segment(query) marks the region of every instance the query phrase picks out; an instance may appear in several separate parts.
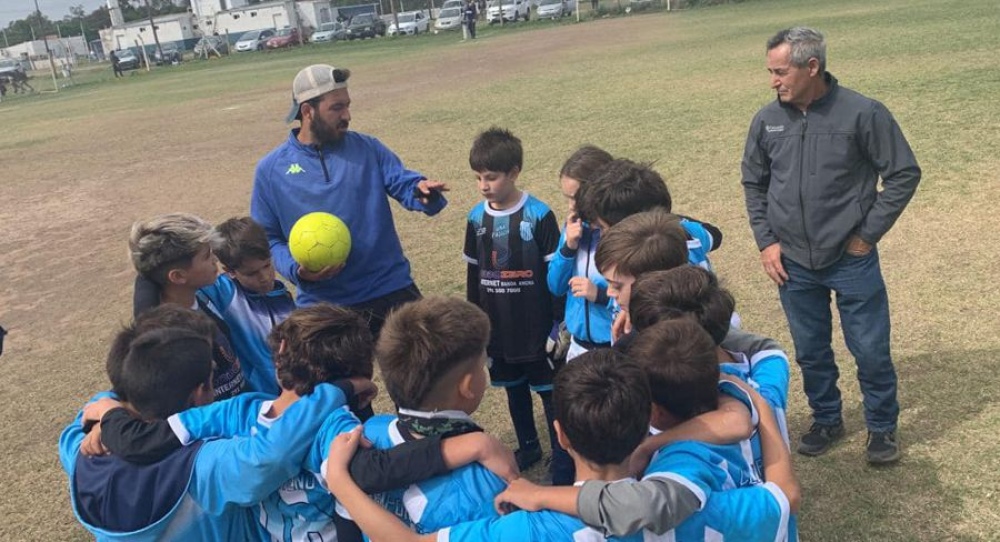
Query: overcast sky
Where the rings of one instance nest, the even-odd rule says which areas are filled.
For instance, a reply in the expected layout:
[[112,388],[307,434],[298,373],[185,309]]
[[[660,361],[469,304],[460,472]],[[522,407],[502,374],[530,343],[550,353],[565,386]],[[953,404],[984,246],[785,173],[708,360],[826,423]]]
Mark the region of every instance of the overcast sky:
[[[37,0],[40,11],[51,20],[56,21],[61,20],[64,16],[69,15],[70,6],[82,5],[88,14],[104,4],[104,0]],[[22,19],[34,11],[34,0],[0,0],[0,27],[6,28],[11,21]]]

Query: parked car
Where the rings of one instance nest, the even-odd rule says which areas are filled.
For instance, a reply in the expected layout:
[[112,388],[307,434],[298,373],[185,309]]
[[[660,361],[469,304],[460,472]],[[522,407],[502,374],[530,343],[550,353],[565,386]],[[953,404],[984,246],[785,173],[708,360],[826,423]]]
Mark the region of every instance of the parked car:
[[530,19],[530,0],[502,0],[502,5],[499,0],[493,0],[488,4],[487,11],[487,17],[490,24],[498,23],[501,19],[501,5],[502,7],[502,16],[504,21],[516,21],[520,19],[527,21]]
[[373,13],[363,13],[354,16],[351,20],[347,28],[347,35],[349,40],[357,39],[362,39],[366,37],[384,36],[387,31],[386,23],[380,18]]
[[254,30],[244,33],[235,44],[234,48],[237,52],[258,51],[263,50],[267,41],[275,35],[275,31],[271,29],[264,29],[260,30]]
[[119,61],[119,68],[122,70],[134,70],[141,67],[142,62],[138,55],[130,49],[123,49],[123,50],[114,51]]
[[449,30],[462,27],[463,13],[462,7],[458,7],[452,7],[442,8],[439,12],[434,25],[436,30]]
[[180,64],[183,60],[183,54],[176,44],[170,44],[162,45],[161,43],[160,49],[155,49],[153,53],[153,59],[156,64],[160,66],[170,64]]
[[408,12],[406,13],[399,13],[397,16],[399,27],[397,28],[395,22],[389,25],[387,33],[390,35],[415,35],[422,32],[426,33],[429,29],[429,19],[421,12]]
[[[290,47],[300,44],[299,31],[297,28],[286,27],[278,30],[274,36],[267,40],[266,45],[268,49],[274,49]],[[303,31],[302,41],[308,41],[308,32]]]
[[19,61],[15,59],[0,59],[0,76],[12,76],[16,73],[20,74],[24,74],[25,70]]
[[441,5],[441,10],[452,8],[460,8],[458,9],[464,8],[465,2],[462,0],[447,0]]
[[194,46],[193,51],[196,56],[209,56],[218,52],[220,55],[228,53],[228,42],[222,36],[214,35],[202,37]]
[[536,17],[539,19],[550,18],[555,19],[572,14],[576,10],[577,0],[541,0],[536,10]]
[[340,40],[344,40],[347,38],[346,27],[342,22],[329,22],[321,25],[318,31],[313,34],[310,41],[314,43],[335,41]]

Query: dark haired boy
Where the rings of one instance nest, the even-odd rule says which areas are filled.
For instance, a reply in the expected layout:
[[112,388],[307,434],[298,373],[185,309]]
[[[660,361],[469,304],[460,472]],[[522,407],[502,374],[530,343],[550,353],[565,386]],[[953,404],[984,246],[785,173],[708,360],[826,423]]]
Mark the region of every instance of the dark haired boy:
[[554,484],[571,483],[570,461],[557,443],[552,425],[551,389],[555,368],[546,355],[546,342],[553,325],[553,305],[546,281],[548,263],[555,255],[560,234],[554,214],[547,205],[515,186],[522,169],[523,157],[522,142],[508,130],[494,127],[477,135],[470,151],[469,163],[476,176],[478,189],[484,199],[468,215],[464,253],[467,264],[467,299],[481,308],[489,316],[492,330],[487,352],[490,359],[489,369],[492,385],[504,388],[519,448],[515,452],[519,466],[523,471],[541,459],[542,454],[534,419],[531,389],[541,397],[553,450],[551,472]]
[[[672,213],[672,198],[662,177],[648,165],[636,163],[626,159],[616,159],[601,168],[593,181],[582,187],[577,197],[578,211],[583,218],[606,229],[632,215],[657,209],[668,213]],[[685,231],[690,263],[711,269],[708,253],[721,247],[722,234],[718,227],[681,216],[681,224]]]
[[294,299],[284,283],[277,279],[265,229],[248,217],[230,218],[214,228],[219,236],[213,248],[224,270],[212,285],[202,288],[198,294],[207,298],[217,309],[228,326],[233,346],[242,363],[248,390],[276,395],[281,392],[275,377],[271,351],[266,340],[274,326],[284,320],[295,308]]
[[[380,373],[399,414],[377,416],[365,422],[364,434],[377,448],[384,449],[424,438],[483,431],[470,416],[478,409],[487,387],[486,348],[490,334],[489,319],[481,309],[461,298],[429,297],[404,305],[389,315],[381,332],[376,349]],[[379,495],[375,499],[419,533],[431,532],[459,522],[496,516],[492,499],[507,486],[503,480],[478,464],[470,464],[445,475]]]
[[[326,415],[346,402],[343,393],[333,386],[321,386],[308,398],[288,410],[283,423],[277,423],[269,433],[250,439],[237,438],[202,441],[176,450],[147,465],[133,465],[115,454],[89,457],[79,452],[85,436],[81,413],[61,434],[59,446],[61,464],[69,476],[71,501],[78,520],[99,540],[251,540],[259,538],[259,530],[249,509],[297,471]],[[134,336],[134,329],[121,332],[132,336],[116,385],[129,400],[123,406],[136,417],[160,421],[188,407],[213,401],[211,340],[189,329],[161,328]]]

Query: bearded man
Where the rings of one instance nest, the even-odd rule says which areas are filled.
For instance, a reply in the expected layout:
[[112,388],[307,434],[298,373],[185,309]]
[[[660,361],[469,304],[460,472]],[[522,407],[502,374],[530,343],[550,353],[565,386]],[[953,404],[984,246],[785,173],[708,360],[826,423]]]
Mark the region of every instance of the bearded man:
[[[386,195],[390,196],[409,210],[435,215],[448,204],[442,193],[447,186],[406,168],[394,153],[374,137],[349,130],[351,101],[347,86],[351,71],[317,63],[298,71],[292,86],[293,106],[286,121],[300,120],[300,128],[292,129],[287,140],[263,158],[257,165],[251,199],[251,217],[263,226],[268,236],[274,265],[279,273],[297,286],[297,306],[326,302],[353,308],[366,316],[373,334],[377,336],[387,313],[398,305],[420,298],[420,293],[411,276],[410,263],[404,255]],[[351,233],[352,247],[346,263],[313,272],[299,265],[291,256],[288,245],[289,232],[296,221],[305,214],[318,211],[334,214],[346,223]]]

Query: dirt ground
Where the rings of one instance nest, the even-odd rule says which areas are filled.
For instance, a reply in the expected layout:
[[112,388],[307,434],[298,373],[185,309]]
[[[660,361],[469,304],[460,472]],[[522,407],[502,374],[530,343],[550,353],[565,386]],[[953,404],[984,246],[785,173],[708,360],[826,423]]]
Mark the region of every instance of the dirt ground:
[[[1,363],[0,395],[10,401],[0,435],[3,447],[0,540],[78,540],[86,537],[71,515],[64,476],[55,451],[59,433],[88,396],[107,387],[102,362],[115,327],[129,319],[132,275],[126,245],[129,228],[135,220],[181,209],[214,219],[247,213],[254,164],[286,135],[281,120],[287,108],[287,84],[239,90],[237,97],[222,94],[189,103],[137,111],[111,111],[70,121],[46,120],[31,125],[34,140],[0,146],[4,180],[0,184],[0,323],[9,330]],[[386,106],[401,107],[411,95],[437,93],[486,76],[503,76],[506,70],[522,70],[542,57],[524,54],[523,33],[452,49],[421,60],[418,71],[405,62],[379,61],[379,68],[352,78],[352,97],[366,104],[363,113],[355,111],[355,125],[378,136],[387,129]],[[530,33],[532,48],[578,52],[611,37],[621,38],[623,21],[610,21],[573,28],[568,26]],[[156,133],[154,141],[141,141],[136,123]],[[491,58],[522,57],[517,64],[489,62]],[[85,92],[102,93],[100,86]],[[404,72],[407,84],[398,84]]]

